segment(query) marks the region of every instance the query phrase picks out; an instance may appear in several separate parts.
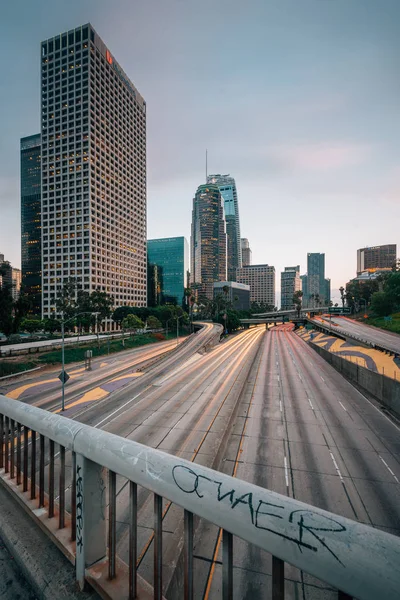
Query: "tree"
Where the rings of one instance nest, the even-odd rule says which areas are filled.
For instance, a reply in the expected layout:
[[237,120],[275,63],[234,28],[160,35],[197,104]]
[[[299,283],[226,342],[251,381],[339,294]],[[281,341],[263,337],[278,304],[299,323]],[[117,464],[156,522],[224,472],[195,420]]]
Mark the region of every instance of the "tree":
[[13,318],[12,314],[13,308],[13,301],[10,289],[6,286],[0,287],[0,331],[8,336],[12,333],[13,329]]
[[390,315],[393,311],[393,306],[394,308],[393,302],[391,298],[387,293],[383,292],[376,292],[372,295],[371,306],[374,313],[378,316],[386,316]]
[[71,277],[63,281],[62,285],[58,290],[58,295],[55,304],[58,312],[62,314],[64,320],[69,319],[75,315],[77,311],[77,292],[78,294],[76,278]]
[[61,331],[61,325],[60,321],[54,318],[48,318],[50,319],[45,319],[43,322],[43,327],[44,331],[51,333],[53,333],[57,331]]
[[214,319],[214,322],[218,322],[224,326],[226,325],[226,328],[229,333],[240,328],[241,326],[240,317],[237,311],[231,309],[227,309],[226,312],[227,317],[226,319],[226,324],[224,318],[222,314],[217,318]]
[[400,307],[400,271],[393,271],[388,277],[385,284],[384,288],[384,292],[388,297],[392,303],[394,308]]
[[21,323],[21,329],[31,334],[42,329],[43,327],[43,321],[35,319],[23,319]]
[[90,309],[93,313],[97,312],[99,321],[110,317],[114,303],[113,297],[105,292],[97,290],[94,290],[90,295],[89,299],[89,303]]
[[162,325],[160,321],[155,317],[151,315],[150,315],[147,320],[147,326],[151,329],[157,329],[162,327]]
[[293,295],[293,302],[295,306],[297,313],[298,319],[300,316],[300,314],[302,306],[302,301],[303,293],[301,290],[297,290]]
[[130,314],[134,314],[134,307],[126,306],[120,306],[115,309],[112,315],[112,317],[113,321],[117,323],[121,323],[124,318]]
[[339,289],[341,295],[342,307],[344,309],[345,298],[344,294],[345,290],[343,286],[342,285]]
[[136,316],[137,315],[129,314],[123,319],[121,324],[122,328],[124,331],[126,330],[130,332],[131,335],[132,331],[144,327],[144,325],[143,321]]

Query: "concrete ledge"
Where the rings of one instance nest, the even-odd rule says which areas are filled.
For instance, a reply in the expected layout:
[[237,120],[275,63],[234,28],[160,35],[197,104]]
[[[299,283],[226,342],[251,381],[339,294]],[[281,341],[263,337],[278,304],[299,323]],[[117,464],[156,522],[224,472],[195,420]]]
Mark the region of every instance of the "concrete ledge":
[[0,534],[7,548],[14,558],[17,565],[30,585],[33,591],[39,600],[97,600],[101,598],[92,589],[87,592],[79,592],[76,585],[74,568],[58,549],[15,500],[4,486],[0,479]]

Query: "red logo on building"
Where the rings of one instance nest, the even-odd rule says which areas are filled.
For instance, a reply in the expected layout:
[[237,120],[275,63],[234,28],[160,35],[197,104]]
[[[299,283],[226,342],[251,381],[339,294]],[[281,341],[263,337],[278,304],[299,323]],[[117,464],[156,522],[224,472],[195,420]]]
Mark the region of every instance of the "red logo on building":
[[110,50],[106,50],[106,58],[107,62],[111,65],[113,62],[112,56],[111,55],[109,51]]

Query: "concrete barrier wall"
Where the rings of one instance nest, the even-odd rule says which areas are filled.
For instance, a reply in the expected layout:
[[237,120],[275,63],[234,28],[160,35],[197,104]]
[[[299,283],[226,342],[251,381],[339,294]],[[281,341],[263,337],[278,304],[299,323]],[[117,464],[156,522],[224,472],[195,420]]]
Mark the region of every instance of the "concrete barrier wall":
[[370,370],[347,360],[318,346],[312,342],[308,342],[311,347],[347,379],[356,383],[362,388],[367,391],[379,400],[382,404],[391,409],[394,413],[400,417],[400,382]]

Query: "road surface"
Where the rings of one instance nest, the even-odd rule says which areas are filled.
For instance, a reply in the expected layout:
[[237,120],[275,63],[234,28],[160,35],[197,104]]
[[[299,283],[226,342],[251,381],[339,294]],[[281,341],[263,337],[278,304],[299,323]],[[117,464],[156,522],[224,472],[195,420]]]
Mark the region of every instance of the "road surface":
[[[162,450],[341,515],[400,536],[400,429],[383,414],[292,331],[289,324],[267,330],[263,327],[250,329],[230,338],[205,355],[196,351],[200,333],[193,336],[190,347],[184,346],[136,380],[109,394],[107,398],[84,406],[70,407],[68,416],[119,435]],[[271,596],[271,556],[234,537],[234,599],[256,600]],[[195,534],[195,599],[212,600],[221,597],[221,536],[217,527],[200,521]],[[182,579],[179,575],[183,529],[183,510],[163,500],[163,583],[165,596],[172,599],[182,597]],[[153,578],[153,495],[140,487],[138,498],[138,540],[139,574],[152,584]],[[336,599],[338,594],[322,583],[286,564],[286,598],[309,600]],[[129,487],[126,480],[117,476],[117,552],[124,561],[128,562],[128,505]]]
[[12,555],[8,551],[0,537],[0,596],[1,600],[36,600],[36,597],[32,591],[29,584],[24,578],[22,574],[17,567]]
[[[344,334],[348,333],[350,335],[362,341],[380,346],[398,354],[400,354],[400,335],[392,332],[388,332],[378,328],[344,317],[332,316],[332,330]],[[330,322],[329,317],[323,317],[324,324],[328,326]]]

